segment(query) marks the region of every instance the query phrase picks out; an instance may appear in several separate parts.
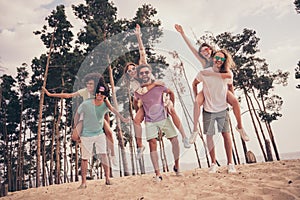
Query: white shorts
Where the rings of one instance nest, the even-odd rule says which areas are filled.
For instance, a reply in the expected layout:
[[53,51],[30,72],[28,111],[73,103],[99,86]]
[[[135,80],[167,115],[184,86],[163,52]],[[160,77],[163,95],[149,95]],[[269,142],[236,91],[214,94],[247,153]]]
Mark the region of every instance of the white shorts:
[[[101,135],[90,137],[81,137],[81,155],[82,159],[89,159],[93,156],[94,152],[96,154],[105,154],[107,153],[106,140],[106,135],[104,134],[99,134]],[[95,152],[93,151],[94,149],[95,146]]]

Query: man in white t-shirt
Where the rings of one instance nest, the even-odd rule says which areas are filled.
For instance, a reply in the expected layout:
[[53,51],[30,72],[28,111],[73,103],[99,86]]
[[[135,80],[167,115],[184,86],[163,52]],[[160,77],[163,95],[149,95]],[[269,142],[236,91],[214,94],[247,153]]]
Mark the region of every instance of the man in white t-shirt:
[[[228,173],[232,173],[236,172],[234,165],[232,162],[232,144],[230,135],[229,130],[229,121],[228,108],[226,99],[227,95],[228,87],[232,88],[233,81],[232,74],[229,68],[229,63],[233,63],[231,56],[225,50],[221,50],[216,52],[213,59],[213,63],[212,67],[207,68],[199,72],[195,79],[193,83],[193,90],[196,97],[197,91],[197,85],[202,82],[203,84],[203,93],[205,98],[203,106],[203,125],[204,133],[207,139],[207,145],[210,154],[212,165],[209,171],[211,173],[215,173],[217,169],[215,151],[213,137],[215,133],[215,124],[217,121],[218,132],[221,132],[224,140],[224,144],[227,158],[228,162]],[[222,78],[219,74],[223,72],[229,72],[229,70],[231,74],[231,78]],[[208,73],[203,73],[204,71],[208,71],[212,74],[211,72],[217,72],[216,75],[207,76]]]

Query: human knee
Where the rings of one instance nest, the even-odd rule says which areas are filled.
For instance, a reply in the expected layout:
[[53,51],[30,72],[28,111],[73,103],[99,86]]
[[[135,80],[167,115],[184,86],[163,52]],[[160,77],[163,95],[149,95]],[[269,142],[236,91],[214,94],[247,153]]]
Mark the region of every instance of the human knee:
[[174,107],[173,106],[169,108],[168,111],[171,116],[176,115],[176,112]]
[[156,151],[157,142],[156,139],[152,139],[148,141],[150,149],[150,152]]

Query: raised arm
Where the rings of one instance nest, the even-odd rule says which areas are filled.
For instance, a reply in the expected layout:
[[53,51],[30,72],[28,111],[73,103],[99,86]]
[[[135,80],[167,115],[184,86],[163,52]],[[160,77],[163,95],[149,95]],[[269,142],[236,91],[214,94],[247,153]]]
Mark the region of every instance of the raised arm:
[[44,87],[42,87],[42,89],[46,94],[47,96],[51,97],[66,98],[70,98],[81,95],[77,92],[71,93],[51,93]]
[[141,38],[141,33],[139,24],[137,24],[136,27],[135,31],[135,35],[136,35],[139,47],[139,55],[140,53],[139,65],[143,64],[147,64],[146,55],[145,49]]
[[185,34],[181,25],[175,24],[175,29],[180,33],[184,40],[187,45],[192,52],[199,61],[201,62],[202,66],[205,66],[207,62],[206,60],[199,55],[197,50],[191,43]]
[[124,118],[111,104],[107,98],[106,97],[105,102],[110,111],[114,113],[115,115],[121,119],[121,121],[125,122],[126,123],[127,123],[131,120],[128,118]]
[[200,72],[202,73],[201,74],[204,76],[219,76],[223,79],[231,79],[232,77],[232,73],[230,72],[223,73],[208,71],[209,70],[204,70]]

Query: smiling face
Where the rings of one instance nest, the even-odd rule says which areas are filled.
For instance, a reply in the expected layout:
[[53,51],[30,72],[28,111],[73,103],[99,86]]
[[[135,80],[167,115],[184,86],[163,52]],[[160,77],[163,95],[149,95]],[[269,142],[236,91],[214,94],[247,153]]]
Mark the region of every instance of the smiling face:
[[99,102],[104,101],[104,99],[106,96],[101,92],[97,92],[95,96],[95,100]]
[[151,81],[151,72],[149,68],[148,67],[144,67],[140,69],[138,76],[142,81],[143,83],[147,83]]
[[94,80],[90,80],[86,82],[86,87],[89,93],[93,94],[94,92],[95,84]]
[[135,78],[137,76],[136,67],[135,65],[128,65],[127,71],[126,72],[129,76],[131,78]]
[[218,52],[214,55],[213,62],[214,67],[218,68],[219,71],[221,67],[226,60],[225,56],[222,52]]
[[201,55],[207,59],[209,59],[210,58],[212,53],[212,49],[207,46],[203,46],[202,48],[201,46],[200,53]]

